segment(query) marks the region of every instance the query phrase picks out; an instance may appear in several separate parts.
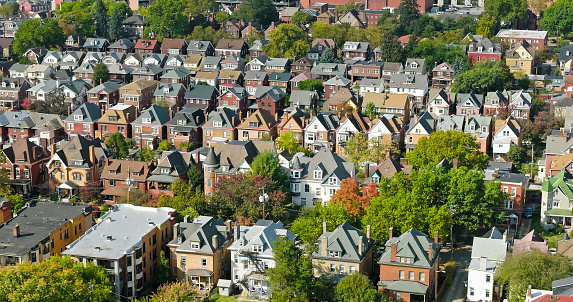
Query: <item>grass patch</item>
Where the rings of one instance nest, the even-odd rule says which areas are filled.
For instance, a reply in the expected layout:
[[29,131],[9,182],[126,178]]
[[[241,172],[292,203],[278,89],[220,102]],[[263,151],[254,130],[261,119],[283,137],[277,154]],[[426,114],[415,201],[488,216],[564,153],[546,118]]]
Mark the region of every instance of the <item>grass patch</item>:
[[533,211],[531,228],[537,231],[543,238],[547,238],[547,243],[548,241],[549,248],[556,248],[557,242],[563,238],[563,230],[561,227],[557,227],[549,231],[545,231],[541,223],[540,215],[541,215],[540,211]]
[[233,302],[238,301],[232,296],[222,296],[217,293],[211,296],[211,301],[214,302]]
[[444,264],[444,266],[443,270],[445,270],[446,274],[446,283],[448,287],[452,282],[453,278],[453,277],[457,268],[456,263],[455,261],[449,261]]

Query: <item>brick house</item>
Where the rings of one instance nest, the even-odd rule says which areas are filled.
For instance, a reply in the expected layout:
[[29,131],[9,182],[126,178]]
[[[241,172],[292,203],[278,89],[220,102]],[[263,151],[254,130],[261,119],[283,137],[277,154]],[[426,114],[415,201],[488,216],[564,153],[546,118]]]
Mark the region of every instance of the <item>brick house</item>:
[[119,92],[119,88],[123,85],[113,81],[107,81],[87,91],[87,98],[88,102],[96,104],[100,109],[104,111],[111,107],[115,106],[118,103],[120,95]]
[[255,140],[261,140],[265,134],[269,136],[273,140],[277,137],[278,131],[277,129],[278,123],[277,119],[268,111],[264,109],[259,109],[249,116],[237,127],[238,135],[237,139],[242,141]]
[[327,48],[330,48],[335,57],[337,56],[337,47],[336,42],[332,39],[317,38],[312,41],[310,49],[307,55],[307,58],[311,60],[319,60],[323,53]]
[[225,92],[220,95],[218,107],[221,108],[229,108],[242,115],[244,115],[247,111],[249,103],[248,94],[245,89],[241,86],[236,86],[229,89]]
[[262,40],[256,40],[254,41],[249,49],[249,56],[252,58],[256,58],[264,54],[263,51],[263,46],[267,44],[268,42],[269,41],[264,39]]
[[310,72],[314,64],[314,61],[305,57],[294,61],[291,65],[291,73],[295,74],[299,74],[305,72]]
[[290,88],[291,92],[295,90],[299,90],[298,85],[299,82],[310,79],[318,79],[319,77],[309,71],[304,71],[299,74],[293,77],[290,81]]
[[244,86],[247,91],[249,95],[254,96],[258,86],[268,86],[269,84],[269,75],[267,72],[263,71],[248,71],[245,73],[244,80]]
[[159,143],[166,138],[166,129],[165,125],[170,119],[170,113],[163,107],[154,104],[147,109],[142,111],[140,116],[131,123],[133,130],[133,145],[141,147],[150,147],[154,150]]
[[184,84],[176,83],[172,84],[168,83],[159,82],[157,87],[154,93],[154,97],[155,101],[162,102],[166,102],[169,106],[169,110],[173,112],[177,112],[183,106],[184,102],[184,98],[186,91]]
[[348,41],[346,42],[345,42],[342,50],[344,59],[345,58],[358,58],[364,60],[368,60],[370,57],[371,48],[369,42],[354,42]]
[[45,55],[47,55],[49,51],[48,49],[42,46],[38,47],[37,47],[29,49],[24,53],[24,56],[32,63],[38,64],[42,62]]
[[432,86],[435,88],[450,87],[454,79],[454,70],[452,65],[447,62],[443,62],[433,68],[432,73],[433,74],[432,79]]
[[532,45],[536,50],[541,50],[545,48],[547,44],[548,38],[548,31],[528,30],[502,29],[495,36],[500,38],[502,42],[506,42],[512,45],[521,42],[525,41]]
[[458,93],[456,97],[457,98],[456,115],[478,115],[483,112],[484,103],[483,99],[483,95],[479,94],[470,93],[468,94],[464,94]]
[[43,148],[37,145],[26,138],[18,140],[12,145],[1,150],[6,160],[0,163],[0,167],[6,172],[6,176],[10,180],[10,185],[16,194],[26,195],[36,190],[39,185],[43,184],[46,180],[48,175],[46,165],[50,157],[47,151]]
[[501,61],[503,53],[501,45],[493,41],[488,38],[486,38],[478,42],[473,42],[468,45],[468,57],[471,64],[474,64],[478,62],[491,61]]
[[[152,170],[151,175],[146,179],[147,187],[147,192],[149,193],[152,200],[157,200],[162,195],[174,196],[171,190],[171,185],[178,179],[187,180],[187,174],[190,168],[195,170],[198,158],[198,153],[185,152],[177,150],[172,151],[163,151],[156,167]],[[197,158],[193,158],[195,154]]]
[[219,75],[219,89],[221,94],[223,94],[228,90],[238,85],[241,86],[243,85],[243,81],[244,75],[241,71],[231,70],[222,70]]
[[191,85],[192,80],[190,76],[191,72],[186,69],[180,66],[180,67],[174,69],[169,71],[163,75],[161,77],[161,82],[166,83],[177,83],[181,84],[185,87],[189,87],[190,83]]
[[118,40],[109,46],[109,51],[114,52],[120,52],[126,54],[135,52],[134,51],[134,49],[135,43],[131,41],[128,39],[123,38]]
[[255,95],[258,110],[263,109],[269,113],[274,116],[281,116],[285,107],[286,93],[280,88],[276,86],[258,86]]
[[119,132],[126,138],[132,138],[132,133],[131,124],[137,117],[137,108],[131,105],[119,104],[108,109],[98,121],[98,129],[95,133],[95,137],[104,140],[106,139],[114,133]]
[[67,139],[70,140],[74,136],[81,135],[88,139],[94,139],[98,120],[102,117],[102,112],[98,105],[90,102],[86,102],[79,107],[67,117],[64,121],[66,128]]
[[185,105],[183,106],[187,108],[190,106],[193,108],[200,108],[209,112],[213,110],[217,107],[217,98],[219,94],[216,88],[212,86],[206,85],[193,85],[189,87],[189,90],[184,94],[184,99]]
[[293,132],[293,137],[297,139],[300,147],[304,146],[304,129],[307,122],[308,124],[309,115],[304,113],[301,109],[296,107],[290,112],[286,112],[284,113],[278,126],[278,136],[289,132]]
[[187,48],[187,54],[190,55],[197,55],[205,57],[206,56],[210,56],[214,55],[215,50],[211,42],[209,41],[197,41],[191,40],[193,41],[189,41]]
[[27,80],[23,78],[15,78],[1,77],[0,98],[0,110],[17,110],[21,106],[22,102],[26,97],[28,88],[31,88],[31,84]]
[[127,105],[132,105],[137,108],[138,111],[141,111],[151,106],[152,101],[155,90],[158,84],[158,82],[154,80],[138,80],[123,86],[120,89],[120,102]]
[[334,151],[336,139],[335,132],[339,125],[339,117],[331,112],[325,112],[323,111],[312,117],[304,129],[304,147],[315,153],[321,150],[326,149]]
[[289,72],[273,72],[269,74],[269,86],[277,87],[281,89],[284,93],[288,93],[290,91],[290,87],[289,83],[292,78],[292,74]]
[[168,38],[170,39],[165,39],[162,41],[160,49],[162,54],[167,54],[186,55],[187,53],[187,43],[185,39],[177,38]]
[[233,55],[243,58],[248,54],[249,47],[245,40],[237,39],[220,39],[215,48],[215,56],[223,57],[224,58]]
[[203,146],[211,147],[211,143],[215,144],[221,142],[227,142],[237,140],[237,128],[241,122],[239,115],[234,111],[228,108],[223,107],[216,111],[211,111],[202,127],[203,135]]
[[103,53],[107,52],[110,45],[109,41],[107,39],[103,38],[87,38],[83,46],[86,52],[103,52]]
[[195,108],[185,108],[174,114],[173,118],[169,122],[165,124],[167,131],[167,138],[172,145],[178,149],[181,143],[185,143],[190,144],[190,149],[202,147],[202,129],[201,127],[205,122],[206,115],[204,110]]
[[132,71],[131,76],[133,81],[144,80],[149,80],[147,81],[154,80],[159,81],[165,70],[158,65],[148,64],[150,65],[144,64],[140,67],[137,67]]
[[126,179],[130,178],[134,180],[133,184],[131,186],[131,191],[136,190],[145,191],[146,185],[146,179],[150,176],[152,165],[152,163],[148,162],[114,159],[109,159],[106,166],[104,168],[101,177],[103,191],[99,194],[103,197],[103,201],[107,204],[113,205],[116,204],[118,197],[122,197],[127,196],[128,186],[126,183]]
[[157,53],[161,53],[160,44],[157,40],[151,39],[138,39],[134,48],[135,52],[136,53],[140,54]]
[[364,79],[382,79],[382,68],[384,64],[383,62],[373,61],[360,61],[351,66],[350,72],[351,80],[354,81]]
[[350,88],[350,84],[351,86],[352,81],[344,77],[342,77],[336,76],[324,82],[324,98],[328,99],[329,98],[339,90],[343,88],[351,89]]

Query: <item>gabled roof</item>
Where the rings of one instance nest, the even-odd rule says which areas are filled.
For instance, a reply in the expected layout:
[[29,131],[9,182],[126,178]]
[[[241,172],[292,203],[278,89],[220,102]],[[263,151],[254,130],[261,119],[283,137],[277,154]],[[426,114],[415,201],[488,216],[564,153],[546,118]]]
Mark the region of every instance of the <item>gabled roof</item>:
[[440,71],[453,72],[454,70],[452,65],[451,64],[447,62],[444,62],[434,67],[432,71],[435,72]]
[[484,95],[471,93],[467,94],[458,93],[457,98],[458,96],[458,102],[457,107],[462,107],[481,108],[483,104],[483,96]]
[[[327,258],[333,261],[351,261],[360,262],[367,256],[368,252],[374,243],[373,239],[369,238],[359,229],[345,222],[331,232],[324,232],[317,240],[319,247],[318,251],[312,253],[311,258]],[[335,258],[329,257],[328,252],[330,251],[340,252],[340,257]],[[321,255],[320,250],[325,247],[322,246],[324,238],[327,245],[326,250],[328,255]],[[358,246],[361,238],[363,244],[362,251],[360,255]]]
[[227,166],[226,172],[231,173],[235,173],[242,163],[246,163],[250,165],[258,154],[262,152],[269,151],[274,154],[276,154],[276,148],[274,142],[270,141],[238,141],[234,140],[226,144],[215,144],[213,148],[210,149],[205,160],[204,164]]
[[250,70],[245,73],[244,79],[247,80],[256,80],[261,81],[268,77],[270,75],[265,71],[256,71]]
[[366,167],[365,178],[363,183],[367,184],[373,181],[373,177],[376,175],[378,177],[391,178],[397,173],[402,172],[406,175],[409,175],[413,167],[412,165],[403,165],[399,162],[395,160],[391,157],[387,157],[383,162],[373,169],[368,165]]
[[370,128],[370,124],[371,122],[370,118],[364,115],[358,111],[353,111],[351,115],[342,119],[340,122],[338,129],[337,127],[337,132],[340,131],[344,131],[341,128],[343,124],[349,122],[360,132],[366,133]]
[[428,75],[412,74],[392,74],[390,77],[389,87],[392,88],[418,89],[426,89],[428,86]]
[[154,49],[159,42],[157,40],[151,39],[138,39],[135,46],[136,49],[147,49],[151,50]]
[[239,39],[220,39],[215,48],[218,50],[231,50],[240,51],[245,44],[246,44],[245,40]]
[[133,75],[157,75],[163,73],[164,71],[162,68],[157,65],[152,64],[146,65],[144,64],[143,66],[135,68],[131,73]]
[[152,164],[149,162],[128,160],[110,159],[104,167],[101,177],[103,179],[115,179],[121,181],[125,181],[129,177],[133,178],[137,182],[144,182],[149,175]]
[[87,123],[94,122],[98,121],[101,117],[101,111],[98,105],[94,104],[95,103],[86,102],[79,107],[69,116],[64,120],[67,122],[73,122],[77,121],[76,116],[78,115],[82,117],[81,122],[85,122]]
[[426,132],[426,134],[432,134],[434,131],[437,120],[436,119],[432,114],[428,112],[424,112],[421,116],[417,117],[417,116],[414,118],[410,120],[410,126],[407,132],[408,134],[413,132],[415,127],[418,125],[422,126]]
[[[169,112],[164,108],[158,105],[154,104],[147,109],[142,111],[140,116],[132,122],[132,124],[149,125],[162,125],[166,123],[170,120]],[[145,123],[143,119],[149,119],[151,123]]]
[[190,72],[186,69],[180,66],[178,67],[173,69],[161,76],[162,79],[166,78],[175,79],[180,79],[185,77],[186,76],[190,75]]
[[397,108],[404,109],[408,103],[408,95],[404,94],[396,94],[382,93],[366,92],[363,99],[363,104],[373,103],[377,108]]
[[256,122],[258,126],[256,127],[262,130],[269,130],[277,125],[278,123],[270,112],[264,109],[258,109],[241,123],[237,128],[252,128],[249,123]]
[[112,49],[122,49],[127,50],[133,48],[135,45],[135,43],[129,40],[124,38],[125,39],[120,39],[112,44],[111,44],[109,48]]
[[335,114],[331,112],[327,112],[323,111],[312,117],[305,129],[305,131],[310,130],[309,125],[316,121],[320,123],[327,131],[330,130],[335,130],[339,125],[339,118]]
[[280,237],[284,237],[293,243],[297,235],[284,228],[283,223],[279,221],[275,223],[275,222],[268,220],[259,220],[254,226],[240,226],[239,239],[233,242],[228,248],[228,250],[237,252],[246,251],[251,251],[254,244],[263,247],[263,251],[258,253],[257,257],[263,256],[264,257],[273,257],[273,250],[275,246],[274,244]]
[[433,89],[433,88],[429,90],[429,103],[432,103],[436,98],[440,98],[448,104],[452,103],[451,102],[449,97],[444,88],[438,89]]
[[89,90],[88,93],[98,93],[101,91],[105,91],[103,92],[110,93],[119,90],[119,88],[123,85],[115,81],[107,81]]
[[125,19],[122,23],[124,25],[139,26],[143,26],[145,25],[145,21],[143,16],[139,15],[135,14],[137,15],[133,15]]
[[462,131],[465,124],[466,115],[440,115],[437,124],[437,129],[445,131],[450,130],[455,130]]
[[[192,221],[194,222],[180,222],[179,225],[181,232],[180,234],[174,234],[174,239],[167,245],[176,247],[175,252],[197,252],[203,254],[212,254],[219,250],[226,242],[232,238],[231,229],[228,229],[223,218],[215,218],[207,216],[199,216]],[[199,248],[197,249],[192,247],[192,243],[199,243]],[[214,239],[216,240],[217,246],[213,246]],[[182,243],[178,243],[180,239]]]
[[37,145],[27,138],[25,139],[19,139],[15,141],[13,145],[6,148],[3,151],[6,157],[6,159],[12,163],[16,163],[19,161],[30,163],[36,162],[36,161],[49,158],[49,155],[45,149]]
[[318,100],[318,95],[316,91],[294,90],[291,93],[289,100],[289,103],[296,106],[304,105],[305,106],[312,106],[315,101]]
[[482,257],[484,257],[491,261],[504,261],[506,257],[507,253],[508,246],[508,242],[497,228],[494,227],[481,237],[474,237],[473,241],[471,259],[479,259]]
[[344,77],[342,77],[337,75],[324,82],[324,86],[346,86],[351,83],[351,80]]
[[189,41],[187,50],[190,51],[204,51],[208,50],[209,46],[213,47],[210,41],[200,41],[193,40]]
[[[356,174],[355,165],[350,162],[346,162],[344,158],[333,152],[327,148],[323,148],[313,156],[315,157],[310,158],[300,152],[295,155],[300,162],[303,169],[301,173],[301,180],[320,182],[322,184],[331,177],[335,177],[341,180],[348,178],[353,178]],[[319,168],[322,172],[322,176],[319,180],[314,178],[314,171]]]
[[215,87],[208,85],[193,85],[189,87],[189,91],[186,92],[184,98],[187,99],[196,99],[209,100],[213,97],[213,93],[216,89]]
[[[385,245],[385,251],[379,259],[378,264],[385,264],[416,267],[429,268],[433,266],[434,262],[439,256],[439,252],[441,249],[441,245],[434,242],[425,234],[413,228],[398,237],[389,238]],[[391,260],[392,247],[393,243],[397,245],[396,256],[399,257],[413,258],[411,263],[407,264]],[[432,250],[432,259],[429,258],[430,247]]]
[[186,90],[184,85],[180,83],[171,83],[159,82],[154,92],[154,96],[173,97],[177,97],[181,91],[185,91]]
[[[60,148],[50,160],[49,165],[56,157],[66,166],[79,166],[88,168],[99,162],[98,155],[102,150],[104,154],[109,154],[108,148],[106,144],[97,138],[93,140],[88,140],[81,135],[75,136],[69,141],[61,145]],[[89,155],[89,147],[94,145],[96,154],[96,163],[91,163]],[[105,161],[108,158],[104,158]]]
[[285,92],[283,92],[283,90],[277,86],[257,86],[257,88],[255,92],[255,98],[259,99],[267,95],[273,100],[275,101],[279,101],[280,100],[286,96]]
[[175,114],[169,122],[164,125],[169,126],[173,126],[176,130],[180,128],[184,129],[187,127],[196,128],[204,124],[205,120],[205,114],[203,110],[195,108],[184,108]]
[[161,48],[162,50],[169,49],[180,49],[187,45],[187,42],[184,40],[186,39],[178,38],[168,38],[170,39],[165,39],[162,41]]
[[238,114],[234,111],[225,107],[215,111],[210,112],[208,116],[208,120],[203,127],[214,127],[213,122],[218,121],[222,122],[222,128],[234,128],[238,126],[241,122]]
[[[157,179],[157,176],[165,178],[161,178],[164,182],[171,183],[187,172],[191,166],[195,164],[193,160],[192,154],[189,152],[182,152],[178,150],[168,151],[163,151],[163,152],[156,168],[152,171],[152,175],[147,180],[149,181]],[[168,173],[164,173],[163,168],[169,169]]]
[[106,44],[109,45],[109,43],[107,39],[103,38],[87,38],[85,43],[83,45],[84,48],[100,48],[105,46]]

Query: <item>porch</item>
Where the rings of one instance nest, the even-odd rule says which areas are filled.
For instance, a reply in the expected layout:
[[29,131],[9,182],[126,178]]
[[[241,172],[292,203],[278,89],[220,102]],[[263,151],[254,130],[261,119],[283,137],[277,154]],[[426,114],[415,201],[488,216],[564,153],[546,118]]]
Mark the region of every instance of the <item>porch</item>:
[[213,276],[213,272],[205,269],[189,269],[184,273],[183,279],[186,280],[192,284],[198,292],[202,293],[204,292],[209,293],[213,288],[213,283],[214,279]]
[[572,228],[573,219],[572,221],[573,215],[571,211],[572,210],[553,208],[555,209],[548,210],[545,214],[545,223],[547,224],[562,225],[564,229],[568,229]]
[[269,281],[268,283],[269,278],[267,276],[260,274],[253,274],[248,277],[248,295],[251,297],[255,297],[261,299],[269,299]]

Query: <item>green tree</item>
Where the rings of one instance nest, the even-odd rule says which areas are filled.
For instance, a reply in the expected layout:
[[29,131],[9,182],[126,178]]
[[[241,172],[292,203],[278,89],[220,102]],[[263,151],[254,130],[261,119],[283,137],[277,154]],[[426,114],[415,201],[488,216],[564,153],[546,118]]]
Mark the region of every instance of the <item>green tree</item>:
[[60,27],[55,19],[44,19],[36,18],[23,22],[19,27],[15,34],[13,49],[15,55],[18,56],[23,55],[28,49],[36,47],[43,46],[47,48],[54,49],[64,44],[66,38],[61,27]]
[[205,41],[209,41],[213,44],[216,45],[219,40],[223,38],[231,38],[230,34],[226,32],[223,28],[216,30],[210,26],[204,28],[203,26],[195,26],[192,33],[186,38],[189,40]]
[[270,31],[270,39],[268,44],[264,45],[263,49],[268,56],[273,57],[285,57],[297,59],[306,55],[310,49],[310,45],[308,39],[308,35],[302,31],[303,30],[293,24],[280,24],[275,30]]
[[401,0],[398,10],[400,24],[405,28],[409,28],[412,22],[416,20],[420,17],[419,6],[417,0]]
[[384,296],[383,293],[375,288],[371,280],[365,275],[359,273],[355,273],[341,279],[335,288],[335,294],[334,301],[339,302],[370,302],[391,301],[388,297]]
[[311,299],[314,281],[311,260],[299,249],[291,241],[284,237],[280,237],[273,244],[273,258],[276,263],[275,267],[268,270],[266,274],[269,279],[269,283],[272,293],[270,301],[275,302],[282,302],[286,301],[297,302],[305,302]]
[[116,40],[121,39],[123,36],[123,24],[124,18],[120,11],[116,8],[114,7],[110,18],[109,27],[109,33],[110,39],[115,41]]
[[234,11],[232,15],[232,19],[237,20],[244,20],[244,22],[258,22],[264,27],[262,28],[266,28],[273,22],[278,21],[278,13],[274,4],[269,0],[245,0],[239,5],[238,9]]
[[493,37],[497,32],[499,25],[499,24],[496,18],[486,13],[486,14],[481,15],[478,22],[477,32],[476,32],[478,35],[482,35],[487,38]]
[[[0,301],[59,301],[63,302],[82,301],[88,301],[103,302],[116,300],[112,293],[112,285],[103,267],[94,265],[91,261],[85,264],[73,262],[70,257],[53,256],[44,262],[32,264],[28,262],[11,266],[4,267],[0,272]],[[94,285],[93,291],[90,290],[90,285]]]
[[169,150],[173,148],[173,145],[167,140],[162,140],[159,144],[157,150],[160,151],[164,151]]
[[319,63],[334,63],[338,62],[338,60],[333,52],[330,48],[326,48],[323,52],[322,55],[319,60]]
[[557,36],[570,35],[573,31],[573,14],[571,14],[573,7],[573,0],[559,0],[552,3],[543,13],[543,17],[540,21],[540,25],[552,35],[559,35]]
[[569,277],[573,267],[570,261],[565,257],[559,254],[555,255],[547,253],[542,253],[536,249],[530,252],[511,255],[496,269],[494,279],[499,284],[504,285],[508,294],[508,301],[513,302],[524,301],[526,292],[529,285],[536,289],[545,290],[552,290],[552,281]]
[[107,144],[112,154],[113,158],[120,159],[126,159],[129,155],[129,149],[131,141],[125,138],[122,133],[116,132],[111,135],[106,141],[106,145]]
[[171,192],[173,193],[173,197],[168,195],[161,195],[157,204],[158,207],[171,207],[175,209],[183,215],[189,215],[192,217],[197,217],[199,212],[203,210],[206,207],[204,194],[199,186],[190,181],[186,181],[178,178],[171,186]]
[[462,17],[457,20],[456,25],[456,29],[463,29],[465,35],[476,32],[477,26],[477,20],[473,17]]
[[384,33],[381,40],[379,44],[380,50],[380,61],[387,62],[401,62],[403,58],[402,57],[402,48],[400,43],[397,38],[396,38],[389,33]]
[[229,21],[231,16],[228,12],[224,11],[220,11],[216,13],[215,20],[220,24],[224,25],[227,21]]
[[358,10],[362,10],[363,8],[363,7],[362,3],[356,2],[355,2],[351,0],[344,5],[338,6],[336,8],[339,14],[342,14],[349,10],[353,10],[351,9]]
[[507,157],[512,161],[514,165],[518,166],[525,161],[527,154],[525,148],[524,148],[520,146],[512,146],[507,153]]
[[364,165],[369,162],[375,163],[379,163],[387,156],[387,150],[393,146],[386,145],[376,139],[368,140],[366,134],[359,132],[348,139],[344,148],[344,152],[347,158],[347,160],[353,163],[362,171],[364,170]]
[[133,300],[136,302],[191,302],[202,301],[196,291],[196,289],[193,284],[187,281],[176,281],[171,283],[165,283],[159,287],[157,291],[150,297],[146,297],[139,299]]
[[90,14],[91,9],[85,6],[86,1],[78,1],[76,2],[71,2],[63,3],[60,10],[56,12],[57,16],[57,21],[67,29],[65,32],[67,34],[71,34],[76,33],[80,35],[86,37],[92,37],[95,31],[95,27],[91,13]]
[[332,231],[344,222],[348,222],[354,225],[358,225],[356,221],[352,221],[349,213],[344,208],[342,204],[331,204],[323,205],[319,202],[314,208],[308,207],[304,207],[297,218],[292,224],[291,231],[297,234],[297,238],[308,244],[314,244],[322,233],[323,229],[323,222],[327,221],[327,231]]
[[93,85],[95,86],[105,82],[109,81],[111,77],[108,68],[104,63],[100,62],[94,66],[92,81]]
[[144,147],[140,149],[140,152],[138,160],[141,161],[150,162],[154,162],[159,158],[159,154],[149,147]]
[[184,13],[186,16],[190,15],[196,18],[200,17],[205,18],[218,11],[219,5],[215,0],[186,0],[186,9]]
[[464,166],[472,168],[477,167],[484,170],[488,160],[488,156],[480,151],[480,143],[476,142],[475,136],[458,131],[452,130],[446,131],[437,131],[432,134],[430,138],[424,137],[420,138],[414,150],[406,155],[410,164],[417,168],[425,166],[434,166],[439,163],[442,159],[446,159],[451,162],[454,160],[458,160],[460,166]]
[[428,15],[422,15],[419,19],[412,21],[410,27],[410,31],[417,36],[425,38],[433,38],[437,32],[442,32],[442,23],[435,18]]
[[296,152],[300,148],[299,143],[299,139],[297,139],[292,131],[289,131],[284,133],[276,139],[277,146],[281,149],[284,150],[288,151],[292,153]]
[[291,19],[291,23],[295,24],[300,23],[304,25],[306,25],[312,23],[313,19],[310,15],[304,12],[299,10],[293,15]]
[[96,0],[93,7],[94,21],[96,32],[97,37],[108,38],[109,36],[109,26],[108,22],[107,9],[104,4],[103,0]]
[[5,18],[7,18],[16,15],[18,11],[19,7],[17,2],[12,2],[14,3],[6,3],[0,6],[0,17]]
[[514,77],[507,66],[504,61],[489,62],[476,64],[473,68],[467,70],[458,75],[455,82],[452,87],[452,92],[467,93],[471,92],[481,94],[493,91],[502,91],[505,89],[511,89],[514,82]]
[[465,70],[467,65],[465,64],[464,60],[458,57],[458,58],[455,59],[453,66],[454,72],[454,76],[456,77],[460,74]]
[[524,20],[527,16],[527,11],[528,7],[527,0],[517,0],[513,1],[499,0],[489,0],[484,2],[484,7],[485,13],[490,15],[503,22],[511,24],[515,19],[519,19]]
[[204,182],[203,174],[200,169],[192,168],[190,168],[187,173],[187,175],[189,183],[193,185],[193,187],[202,187]]
[[375,115],[376,115],[376,111],[375,104],[371,102],[369,102],[366,106],[366,111],[365,109],[364,114],[370,118],[370,119],[374,119]]
[[297,86],[300,90],[311,91],[316,91],[320,97],[323,94],[324,90],[324,86],[321,80],[317,79],[308,79],[306,80],[300,81]]
[[286,189],[289,188],[289,177],[283,168],[281,167],[279,158],[274,154],[270,151],[264,151],[256,155],[251,164],[251,171],[248,172],[248,174],[251,178],[256,176],[269,178],[273,183],[281,186]]
[[185,37],[188,27],[188,16],[183,14],[186,4],[183,0],[158,0],[149,6],[149,17],[145,20],[149,23],[144,32],[148,34],[152,33],[153,37],[161,41],[165,38],[178,38]]
[[171,271],[169,263],[169,261],[165,256],[165,252],[161,249],[159,260],[157,264],[155,265],[154,269],[154,273],[152,279],[152,288],[156,288],[163,284],[167,282],[171,279]]

